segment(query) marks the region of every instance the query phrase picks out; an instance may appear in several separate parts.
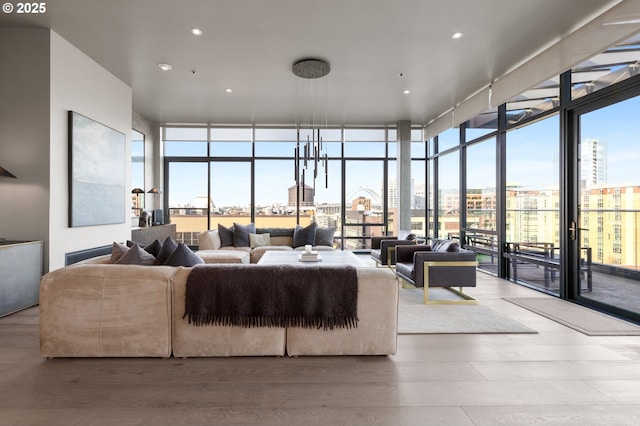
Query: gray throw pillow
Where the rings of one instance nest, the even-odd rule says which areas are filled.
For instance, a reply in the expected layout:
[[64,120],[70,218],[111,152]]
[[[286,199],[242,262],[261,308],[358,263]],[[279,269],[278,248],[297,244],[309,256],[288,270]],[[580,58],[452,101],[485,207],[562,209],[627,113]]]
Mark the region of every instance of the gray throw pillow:
[[400,230],[398,233],[397,239],[400,240],[408,240],[410,241],[415,240],[416,236],[415,234],[409,231],[405,230]]
[[163,264],[169,266],[180,266],[191,267],[200,264],[204,263],[203,259],[196,255],[188,246],[183,243],[178,243],[177,247],[169,257]]
[[231,247],[234,245],[233,236],[234,238],[233,227],[229,228],[223,225],[218,224],[218,234],[220,238],[221,242],[221,247]]
[[255,225],[252,223],[245,225],[234,223],[233,230],[233,246],[238,247],[250,247],[249,234],[255,234],[256,232]]
[[294,248],[303,246],[308,245],[314,245],[316,237],[316,230],[317,226],[315,222],[305,227],[297,225],[294,232]]
[[156,258],[152,255],[141,248],[138,244],[134,243],[131,248],[116,261],[115,264],[140,265],[156,265],[157,263]]
[[315,246],[333,246],[334,235],[337,227],[325,227],[327,228],[318,227],[316,229],[315,242]]
[[459,252],[460,250],[460,246],[458,241],[450,241],[448,245],[446,247],[446,251],[449,252]]
[[437,252],[435,251],[439,251],[440,246],[443,244],[444,240],[436,239],[432,239],[430,242],[430,246],[432,251]]
[[157,239],[150,244],[145,247],[144,248],[145,251],[149,253],[155,257],[157,257],[160,252],[162,248],[162,243]]
[[458,252],[460,248],[459,244],[457,240],[441,240],[440,245],[439,243],[435,250],[431,249],[434,251],[439,252]]
[[165,240],[160,251],[156,257],[157,261],[161,264],[164,264],[169,257],[177,247],[178,243],[169,236]]
[[109,263],[113,264],[117,262],[129,249],[127,246],[114,241],[113,244],[111,257]]

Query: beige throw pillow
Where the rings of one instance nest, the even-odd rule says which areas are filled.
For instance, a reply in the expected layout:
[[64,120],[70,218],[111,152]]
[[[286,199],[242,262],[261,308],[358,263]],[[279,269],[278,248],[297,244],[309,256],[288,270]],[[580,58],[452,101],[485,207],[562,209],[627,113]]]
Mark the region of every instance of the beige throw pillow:
[[270,237],[270,233],[264,233],[260,234],[249,234],[249,240],[251,249],[252,248],[263,246],[267,246],[271,245]]

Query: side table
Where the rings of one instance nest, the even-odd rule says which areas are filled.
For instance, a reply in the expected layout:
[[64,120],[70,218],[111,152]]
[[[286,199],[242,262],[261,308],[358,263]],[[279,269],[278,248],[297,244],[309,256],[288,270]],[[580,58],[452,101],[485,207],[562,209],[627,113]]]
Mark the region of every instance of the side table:
[[10,314],[23,309],[37,305],[39,301],[39,290],[43,261],[43,241],[0,241],[0,317]]

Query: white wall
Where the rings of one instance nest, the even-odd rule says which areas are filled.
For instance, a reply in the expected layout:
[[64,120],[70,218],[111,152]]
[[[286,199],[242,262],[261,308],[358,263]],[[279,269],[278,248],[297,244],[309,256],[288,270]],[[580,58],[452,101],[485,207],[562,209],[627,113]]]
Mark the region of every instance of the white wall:
[[47,251],[49,220],[49,112],[50,87],[49,72],[50,53],[49,49],[50,31],[46,29],[24,28],[0,28],[0,165],[16,175],[18,179],[0,178],[0,237],[13,240],[43,240]]
[[[110,244],[114,241],[124,241],[131,238],[131,229],[128,212],[131,208],[130,190],[122,195],[125,200],[125,222],[121,224],[70,228],[68,222],[68,111],[72,110],[121,132],[127,136],[127,158],[130,158],[131,146],[132,111],[132,89],[122,82],[57,34],[51,30],[50,45],[51,68],[50,79],[51,90],[50,111],[50,146],[51,168],[50,174],[49,257],[49,269],[53,270],[64,266],[64,254],[70,252]],[[127,162],[125,182],[130,182],[131,165]]]

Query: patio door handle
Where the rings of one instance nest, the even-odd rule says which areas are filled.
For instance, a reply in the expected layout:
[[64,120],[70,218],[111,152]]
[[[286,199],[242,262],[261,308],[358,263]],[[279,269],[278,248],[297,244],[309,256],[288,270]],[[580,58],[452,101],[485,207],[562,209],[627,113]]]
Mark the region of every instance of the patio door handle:
[[577,229],[577,224],[575,221],[571,221],[569,229],[570,233],[570,239],[573,241],[575,241],[577,237],[577,233],[578,227]]

